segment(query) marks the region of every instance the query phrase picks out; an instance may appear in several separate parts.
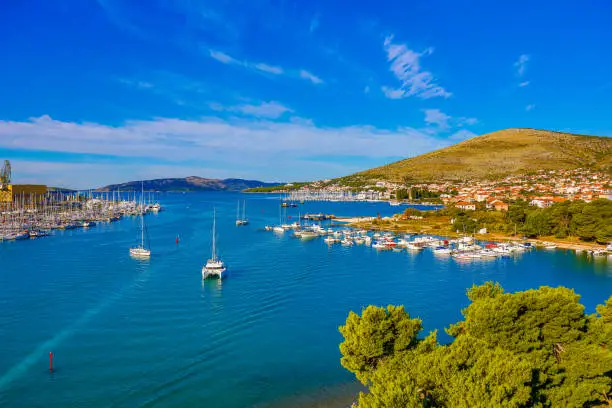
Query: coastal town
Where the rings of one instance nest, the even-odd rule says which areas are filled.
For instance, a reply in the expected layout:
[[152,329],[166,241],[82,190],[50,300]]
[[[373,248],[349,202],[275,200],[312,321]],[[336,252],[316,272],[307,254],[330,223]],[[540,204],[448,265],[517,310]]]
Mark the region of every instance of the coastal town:
[[[298,199],[320,198],[354,200],[362,201],[387,200],[393,203],[400,201],[434,203],[452,205],[465,210],[488,209],[507,211],[509,203],[519,200],[524,200],[537,207],[546,208],[557,202],[582,200],[588,203],[598,199],[612,200],[612,178],[610,174],[583,169],[564,170],[566,171],[542,170],[529,174],[510,176],[497,180],[419,183],[382,181],[365,182],[360,186],[341,180],[325,180],[303,185],[298,189],[294,189],[292,184],[277,187],[276,192],[288,192],[291,198]],[[418,192],[428,192],[423,194]]]

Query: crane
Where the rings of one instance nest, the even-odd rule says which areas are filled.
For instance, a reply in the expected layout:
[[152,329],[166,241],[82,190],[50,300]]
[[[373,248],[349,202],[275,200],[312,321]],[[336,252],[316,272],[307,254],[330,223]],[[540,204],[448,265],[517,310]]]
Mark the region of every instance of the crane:
[[11,182],[11,165],[9,160],[5,160],[3,166],[0,170],[0,190],[4,190],[4,191],[8,190],[8,187]]

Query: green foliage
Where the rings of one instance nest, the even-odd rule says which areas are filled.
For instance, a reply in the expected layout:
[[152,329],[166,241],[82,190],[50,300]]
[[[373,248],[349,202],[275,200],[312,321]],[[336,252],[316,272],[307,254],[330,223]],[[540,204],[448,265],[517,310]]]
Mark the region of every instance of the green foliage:
[[435,331],[423,339],[416,338],[422,328],[420,320],[411,318],[401,307],[378,308],[373,306],[364,309],[362,317],[350,312],[346,325],[339,328],[345,340],[340,346],[343,365],[368,387],[368,392],[359,395],[359,408],[406,407],[592,407],[605,404],[612,389],[612,297],[603,305],[597,307],[597,315],[586,316],[577,296],[571,289],[546,287],[514,293],[505,293],[500,285],[489,282],[480,286],[474,286],[467,292],[472,304],[462,311],[464,319],[446,330],[455,338],[449,345],[438,345]]
[[378,362],[383,358],[404,350],[416,344],[416,336],[422,330],[421,319],[411,319],[402,306],[389,305],[387,309],[370,306],[363,310],[362,317],[351,311],[345,325],[339,328],[346,340],[339,346],[342,353],[341,365],[356,374],[357,378],[365,384],[369,373],[376,369]]
[[298,190],[309,183],[302,182],[300,183],[293,183],[289,186],[285,184],[272,186],[250,188],[243,191],[253,193],[263,193],[282,192],[286,192],[291,191]]

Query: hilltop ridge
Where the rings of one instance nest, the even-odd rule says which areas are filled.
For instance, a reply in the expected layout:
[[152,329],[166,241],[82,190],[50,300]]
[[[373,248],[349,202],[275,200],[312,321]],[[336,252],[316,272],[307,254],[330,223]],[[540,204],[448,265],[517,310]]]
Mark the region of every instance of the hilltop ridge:
[[[182,178],[167,178],[148,180],[142,180],[142,187],[148,191],[176,192],[191,191],[241,191],[249,188],[260,187],[267,187],[277,185],[280,183],[268,183],[260,181],[229,178],[227,179],[212,179],[193,176]],[[94,190],[100,192],[121,190],[122,191],[139,191],[141,188],[141,181],[132,181],[124,183],[109,185]]]
[[492,180],[514,174],[529,173],[539,170],[564,170],[584,168],[606,172],[612,172],[612,137],[591,136],[526,128],[510,128],[475,137],[447,147],[418,156],[401,160],[393,163],[361,172],[339,179],[341,181],[360,181],[379,180],[400,182],[409,180],[415,182],[455,181],[470,179],[478,180],[487,179]]

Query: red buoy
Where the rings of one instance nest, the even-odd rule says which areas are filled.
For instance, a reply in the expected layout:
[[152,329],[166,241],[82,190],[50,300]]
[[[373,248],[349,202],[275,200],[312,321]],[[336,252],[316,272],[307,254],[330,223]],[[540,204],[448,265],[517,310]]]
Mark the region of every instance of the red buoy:
[[50,365],[50,372],[54,371],[53,370],[53,353],[51,352],[49,353]]
[[176,240],[176,244],[180,243],[179,242],[179,238],[177,235]]

